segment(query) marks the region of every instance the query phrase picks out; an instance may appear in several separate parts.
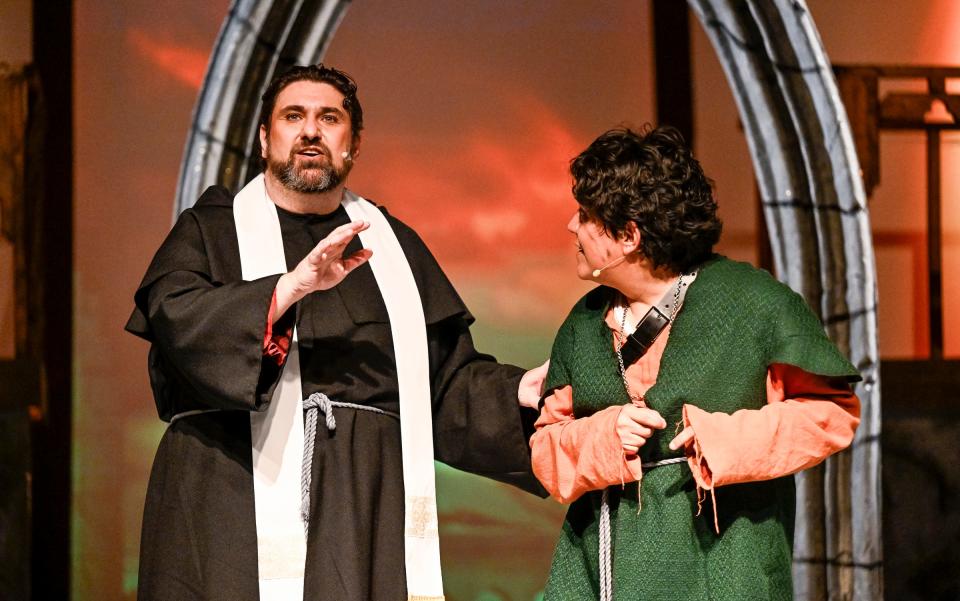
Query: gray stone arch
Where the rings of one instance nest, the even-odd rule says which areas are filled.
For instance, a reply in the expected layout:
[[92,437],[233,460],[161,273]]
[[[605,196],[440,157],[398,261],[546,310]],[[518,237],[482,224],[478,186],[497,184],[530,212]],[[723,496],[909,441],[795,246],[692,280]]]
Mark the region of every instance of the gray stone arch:
[[806,4],[798,0],[689,0],[711,40],[730,83],[746,133],[769,233],[778,277],[800,292],[820,315],[831,338],[859,369],[864,379],[855,389],[862,402],[862,420],[852,448],[797,476],[798,509],[794,555],[795,590],[797,599],[882,599],[882,549],[880,503],[880,416],[876,273],[865,196],[852,137],[833,74]]
[[[862,402],[862,421],[852,448],[797,476],[798,506],[794,560],[796,598],[869,600],[882,598],[882,559],[880,505],[880,413],[876,275],[866,202],[850,130],[833,75],[809,11],[802,0],[688,0],[717,52],[731,87],[747,137],[779,278],[804,295],[823,321],[830,336],[851,359],[865,379],[855,389]],[[235,0],[220,32],[197,103],[182,162],[175,208],[176,213],[191,205],[207,185],[220,184],[236,191],[260,169],[256,136],[260,94],[273,75],[290,65],[319,62],[349,5],[349,0]]]

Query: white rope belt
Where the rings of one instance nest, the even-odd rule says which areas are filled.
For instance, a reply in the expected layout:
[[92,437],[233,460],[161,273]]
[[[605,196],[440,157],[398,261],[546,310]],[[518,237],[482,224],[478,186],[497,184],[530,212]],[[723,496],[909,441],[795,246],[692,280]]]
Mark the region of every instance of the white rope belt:
[[[367,411],[389,416],[399,420],[399,414],[383,410],[373,406],[334,401],[322,393],[313,393],[308,398],[303,400],[303,409],[305,413],[304,426],[304,444],[301,474],[301,518],[304,524],[305,535],[308,527],[310,511],[310,490],[312,479],[312,467],[314,444],[318,419],[318,412],[322,411],[325,417],[325,424],[330,431],[336,430],[336,422],[333,412],[333,407],[346,408]],[[171,425],[180,419],[191,416],[208,413],[226,411],[222,409],[200,409],[177,413],[170,421]]]
[[679,463],[687,463],[687,458],[683,456],[681,457],[677,457],[665,459],[653,462],[646,462],[641,464],[641,467],[645,469],[652,469],[658,467]]
[[[599,571],[600,601],[611,601],[613,597],[612,564],[612,543],[610,531],[611,527],[610,518],[610,511],[608,499],[608,487],[602,491],[601,499],[600,518],[598,537],[599,537]],[[651,469],[663,466],[687,462],[687,457],[675,457],[652,462],[646,462],[641,464],[642,469]]]
[[323,411],[327,428],[332,432],[337,427],[333,412],[333,407],[337,407],[368,411],[390,416],[399,420],[399,414],[383,410],[372,406],[333,401],[324,394],[315,392],[303,401],[303,408],[305,412],[303,456],[301,478],[301,517],[304,523],[305,535],[308,527],[310,512],[310,489],[312,477],[312,466],[314,443],[318,418],[318,410]]

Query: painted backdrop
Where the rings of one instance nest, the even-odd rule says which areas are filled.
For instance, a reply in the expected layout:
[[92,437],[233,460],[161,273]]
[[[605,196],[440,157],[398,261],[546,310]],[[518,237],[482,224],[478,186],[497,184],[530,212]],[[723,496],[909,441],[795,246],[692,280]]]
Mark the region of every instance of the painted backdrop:
[[[547,357],[553,333],[571,304],[587,288],[574,277],[574,248],[564,226],[574,208],[566,168],[568,160],[605,129],[623,123],[639,125],[654,119],[649,0],[549,1],[468,0],[463,2],[364,0],[351,6],[328,52],[327,62],[348,70],[358,80],[367,123],[363,153],[351,177],[351,187],[382,204],[420,231],[479,320],[474,332],[479,348],[509,362],[531,367]],[[229,1],[78,0],[75,4],[76,166],[73,589],[77,601],[134,599],[142,505],[149,469],[163,425],[155,416],[146,375],[146,344],[122,332],[138,281],[171,224],[174,189],[188,124],[210,51]],[[438,478],[446,584],[454,601],[533,600],[542,587],[563,507],[441,467]],[[960,9],[954,1],[842,3],[809,0],[828,53],[837,62],[960,63]],[[756,201],[749,157],[730,92],[707,38],[693,25],[696,153],[716,183],[725,234],[719,250],[739,260],[756,260]],[[887,237],[877,240],[881,305],[904,307],[923,320],[916,284],[915,248],[922,248],[922,140],[903,136],[884,140],[883,182],[871,205],[874,228]],[[886,327],[880,313],[883,356],[913,356],[923,345],[923,324]],[[960,204],[945,211],[947,273],[960,269]],[[960,355],[959,279],[947,289],[947,354]],[[946,173],[944,197],[957,193],[957,178]],[[956,140],[945,147],[945,162],[958,161]]]

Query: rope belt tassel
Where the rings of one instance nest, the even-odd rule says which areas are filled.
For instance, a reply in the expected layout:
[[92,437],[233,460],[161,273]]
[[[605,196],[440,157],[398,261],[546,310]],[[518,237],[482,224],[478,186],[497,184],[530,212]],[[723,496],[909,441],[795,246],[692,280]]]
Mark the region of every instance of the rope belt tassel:
[[399,415],[372,406],[333,401],[323,393],[316,392],[303,400],[304,420],[304,442],[301,475],[301,516],[306,534],[308,528],[310,513],[310,491],[312,479],[312,468],[314,445],[316,434],[319,410],[323,412],[327,429],[333,432],[336,428],[336,422],[333,412],[333,407],[337,407],[368,411],[393,417],[399,419]]
[[[612,548],[611,523],[609,501],[609,489],[605,488],[602,492],[599,523],[598,528],[600,601],[609,601],[613,600],[612,559]],[[663,466],[687,462],[686,457],[675,457],[658,461],[641,463],[641,468],[646,469],[651,469]]]
[[608,499],[608,489],[602,490],[599,530],[599,569],[600,601],[611,601],[613,593],[612,580],[612,549],[610,529],[610,511]]

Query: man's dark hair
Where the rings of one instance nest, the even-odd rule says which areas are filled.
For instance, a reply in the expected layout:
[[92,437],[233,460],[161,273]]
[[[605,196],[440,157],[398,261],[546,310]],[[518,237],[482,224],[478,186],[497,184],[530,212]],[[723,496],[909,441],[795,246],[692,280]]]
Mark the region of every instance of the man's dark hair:
[[316,65],[298,66],[292,67],[272,80],[263,94],[259,123],[269,132],[272,112],[275,107],[277,97],[288,85],[300,81],[309,81],[329,84],[339,91],[344,97],[342,107],[350,116],[352,134],[355,139],[360,133],[363,127],[363,111],[359,100],[356,94],[357,86],[354,80],[345,72],[335,68],[325,66],[321,63]]
[[653,263],[654,268],[665,267],[676,273],[685,272],[708,258],[720,236],[722,225],[716,214],[717,206],[713,195],[712,182],[705,176],[699,163],[692,155],[678,130],[670,126],[663,126],[652,129],[648,124],[638,133],[626,128],[613,129],[602,134],[585,150],[571,161],[574,197],[590,218],[601,224],[609,235],[617,237],[624,233],[632,220],[640,231],[640,252]]

